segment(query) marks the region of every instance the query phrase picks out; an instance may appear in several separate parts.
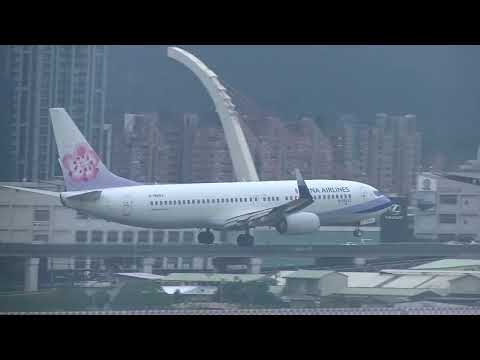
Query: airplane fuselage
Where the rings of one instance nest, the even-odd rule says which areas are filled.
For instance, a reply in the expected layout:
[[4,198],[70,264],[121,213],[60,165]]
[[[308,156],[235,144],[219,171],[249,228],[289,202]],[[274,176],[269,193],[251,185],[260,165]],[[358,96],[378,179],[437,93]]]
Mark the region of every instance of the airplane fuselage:
[[[251,212],[273,208],[292,201],[299,196],[296,181],[266,181],[260,182],[157,185],[144,185],[128,187],[121,187],[102,190],[100,198],[94,201],[85,201],[66,199],[62,200],[65,206],[86,212],[94,216],[118,223],[139,227],[163,229],[188,228],[208,228],[221,230],[228,219]],[[337,180],[311,180],[306,182],[313,199],[313,203],[301,211],[316,214],[319,218],[321,224],[348,224],[379,216],[391,206],[390,200],[368,185],[356,182]]]

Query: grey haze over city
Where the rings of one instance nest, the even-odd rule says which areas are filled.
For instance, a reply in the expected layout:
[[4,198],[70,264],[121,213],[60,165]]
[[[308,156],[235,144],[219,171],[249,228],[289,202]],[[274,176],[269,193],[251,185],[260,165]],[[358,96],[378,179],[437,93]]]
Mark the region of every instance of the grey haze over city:
[[480,72],[480,46],[362,46],[178,45],[0,45],[0,270],[0,314],[242,314],[480,314],[480,141],[478,132]]
[[[285,119],[294,119],[303,114],[326,118],[333,122],[339,114],[352,113],[365,122],[373,120],[376,113],[402,114],[411,113],[417,115],[418,125],[423,134],[426,161],[438,153],[448,154],[451,160],[460,161],[472,157],[478,145],[477,134],[473,129],[477,126],[480,109],[480,73],[478,69],[480,50],[479,46],[363,46],[321,46],[218,45],[181,45],[209,65],[225,82],[266,112],[273,112]],[[183,112],[213,111],[213,105],[205,90],[193,74],[166,56],[167,46],[155,45],[111,46],[110,59],[109,86],[107,105],[110,116],[127,112],[147,112],[162,109]]]

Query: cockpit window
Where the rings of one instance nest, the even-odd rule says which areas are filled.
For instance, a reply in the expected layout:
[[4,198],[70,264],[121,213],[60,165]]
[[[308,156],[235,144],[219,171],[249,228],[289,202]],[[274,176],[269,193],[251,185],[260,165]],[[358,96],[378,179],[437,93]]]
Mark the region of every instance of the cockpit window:
[[374,191],[374,195],[378,197],[380,197],[384,195],[382,192],[378,191]]

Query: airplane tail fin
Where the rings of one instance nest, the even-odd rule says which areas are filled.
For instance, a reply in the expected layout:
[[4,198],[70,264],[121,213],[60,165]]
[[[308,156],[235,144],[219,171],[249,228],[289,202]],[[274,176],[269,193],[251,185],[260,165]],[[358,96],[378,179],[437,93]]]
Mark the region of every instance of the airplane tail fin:
[[62,108],[51,108],[50,113],[56,142],[59,154],[59,160],[63,175],[67,191],[78,191],[102,189],[115,187],[134,186],[139,184],[133,181],[119,177],[109,171],[103,163],[98,155],[88,143],[67,112]]

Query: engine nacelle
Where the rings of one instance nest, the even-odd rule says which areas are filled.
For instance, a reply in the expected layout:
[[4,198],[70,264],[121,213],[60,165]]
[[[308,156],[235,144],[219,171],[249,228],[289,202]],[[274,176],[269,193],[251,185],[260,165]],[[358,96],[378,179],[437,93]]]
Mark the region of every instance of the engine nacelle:
[[276,226],[276,230],[281,234],[288,234],[295,235],[311,233],[316,231],[320,226],[320,221],[317,215],[312,213],[302,212],[287,216],[285,219]]

